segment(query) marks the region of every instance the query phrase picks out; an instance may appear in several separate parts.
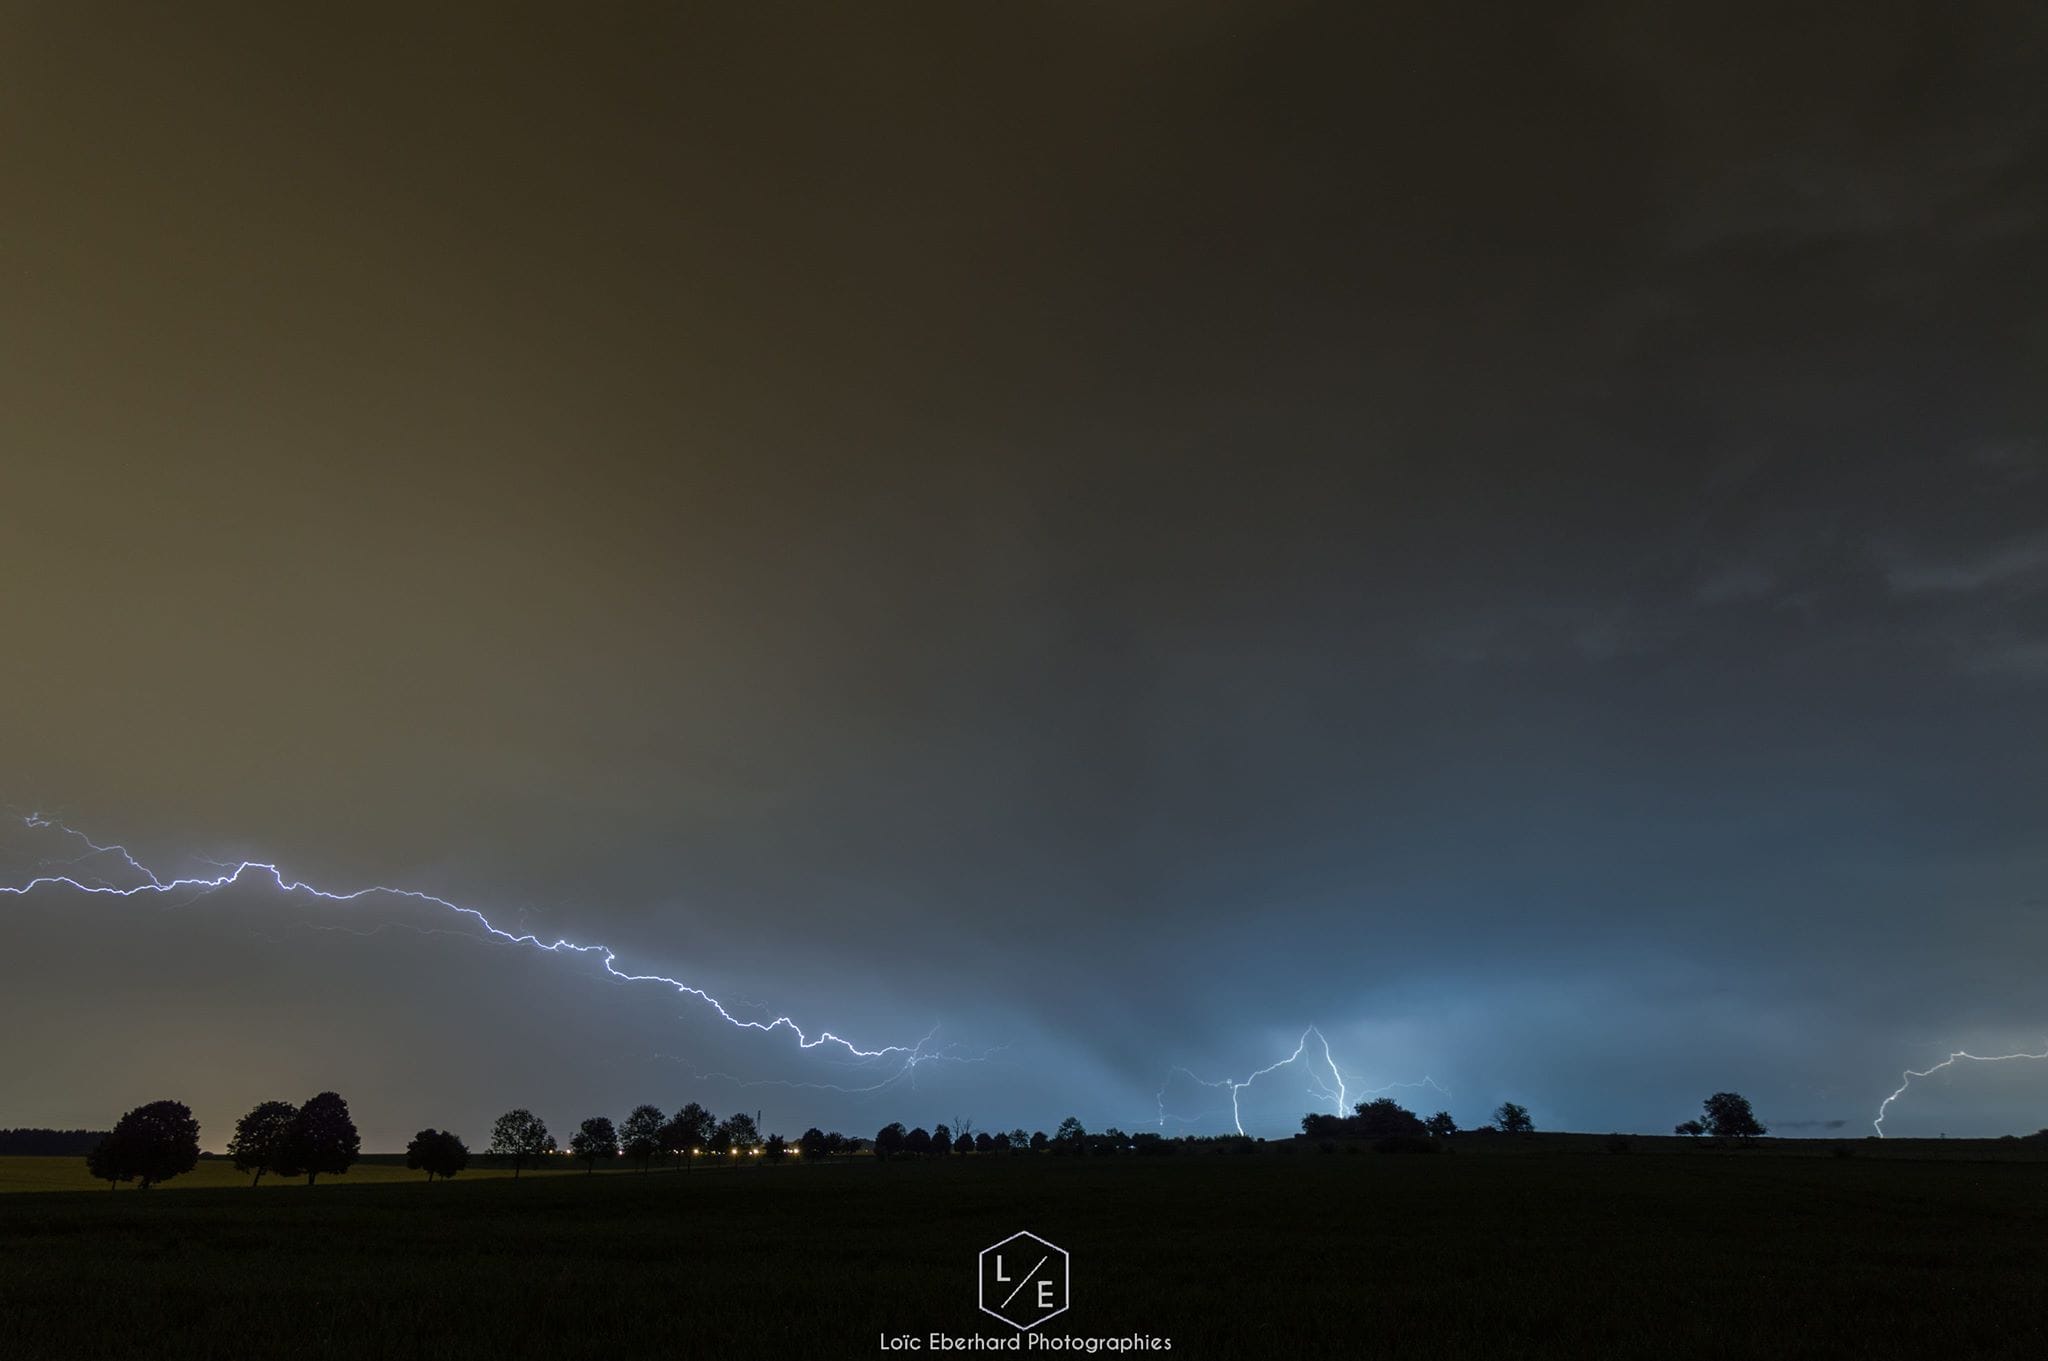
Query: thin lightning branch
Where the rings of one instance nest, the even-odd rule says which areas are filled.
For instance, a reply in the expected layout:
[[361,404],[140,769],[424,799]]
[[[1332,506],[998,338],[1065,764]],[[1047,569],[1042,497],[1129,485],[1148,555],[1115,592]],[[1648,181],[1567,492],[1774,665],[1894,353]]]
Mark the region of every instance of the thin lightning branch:
[[[1181,1117],[1165,1110],[1166,1092],[1175,1072],[1202,1086],[1229,1092],[1231,1120],[1240,1136],[1246,1135],[1241,1116],[1240,1094],[1262,1077],[1306,1059],[1304,1070],[1311,1081],[1306,1093],[1311,1100],[1330,1103],[1336,1114],[1343,1115],[1350,1103],[1351,1092],[1345,1072],[1338,1066],[1326,1036],[1313,1024],[1303,1031],[1292,1052],[1286,1057],[1257,1070],[1242,1079],[1204,1080],[1186,1068],[1174,1068],[1157,1094],[1158,1122],[1161,1128],[1169,1118],[1184,1126],[1199,1117]],[[1427,1075],[1418,1082],[1392,1083],[1382,1087],[1361,1089],[1368,1094],[1404,1087],[1430,1086],[1448,1097],[1449,1093]],[[1310,1050],[1311,1036],[1320,1050],[1320,1060]]]
[[1406,1082],[1392,1082],[1376,1087],[1362,1087],[1358,1089],[1360,1095],[1368,1096],[1379,1095],[1398,1089],[1415,1089],[1428,1088],[1434,1090],[1447,1099],[1452,1098],[1451,1092],[1426,1074],[1421,1080]]
[[231,864],[216,861],[217,875],[162,878],[118,844],[101,845],[56,820],[32,813],[22,819],[25,827],[57,831],[85,845],[87,856],[118,856],[143,882],[124,888],[95,879],[89,882],[66,874],[40,874],[18,885],[0,885],[0,894],[24,897],[42,888],[63,889],[88,894],[126,898],[187,892],[206,893],[248,880],[271,882],[280,892],[340,903],[381,896],[429,904],[472,920],[493,938],[553,953],[596,956],[607,974],[621,982],[659,984],[708,1004],[720,1018],[736,1028],[768,1033],[785,1030],[794,1035],[801,1050],[839,1050],[857,1059],[900,1058],[903,1073],[932,1060],[970,1061],[960,1054],[925,1050],[925,1043],[864,1049],[827,1029],[809,1034],[786,1014],[769,1021],[742,1019],[732,1014],[720,1000],[701,988],[662,974],[629,972],[618,967],[618,955],[608,946],[557,939],[549,943],[530,933],[517,933],[497,927],[482,911],[427,892],[377,885],[345,891],[328,890],[286,876],[275,864],[245,860]]
[[2039,1053],[2017,1053],[1987,1056],[1981,1056],[1962,1051],[1951,1053],[1947,1058],[1925,1070],[1904,1070],[1900,1086],[1882,1101],[1872,1124],[1879,1138],[1885,1137],[1883,1125],[1889,1106],[1906,1092],[1915,1078],[1924,1078],[1949,1067],[1960,1060],[1975,1062],[2003,1062],[2026,1059],[2033,1060],[2048,1060],[2048,1048]]
[[32,829],[52,829],[72,838],[87,847],[86,853],[63,863],[75,864],[94,855],[110,854],[119,856],[129,868],[149,881],[150,887],[161,890],[166,887],[155,874],[140,863],[120,844],[102,845],[69,827],[35,813],[23,817],[24,825]]

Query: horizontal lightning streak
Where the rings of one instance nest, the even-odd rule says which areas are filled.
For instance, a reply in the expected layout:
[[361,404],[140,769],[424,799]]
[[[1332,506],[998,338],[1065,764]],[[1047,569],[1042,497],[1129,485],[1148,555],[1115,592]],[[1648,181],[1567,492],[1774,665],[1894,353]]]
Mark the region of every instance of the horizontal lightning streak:
[[898,1078],[927,1060],[972,1061],[950,1047],[929,1053],[924,1047],[931,1035],[913,1045],[889,1045],[866,1050],[827,1029],[810,1035],[786,1014],[769,1021],[742,1019],[732,1014],[720,1000],[701,988],[662,974],[629,972],[617,966],[618,956],[609,946],[558,939],[547,943],[534,934],[510,932],[494,924],[482,911],[424,891],[377,885],[343,891],[324,889],[286,876],[276,864],[255,861],[211,862],[222,872],[209,876],[161,877],[118,844],[100,844],[60,822],[33,813],[21,819],[26,827],[63,833],[88,848],[68,865],[94,857],[116,857],[143,882],[122,888],[89,875],[90,881],[67,874],[42,873],[19,884],[0,884],[0,894],[22,897],[44,888],[123,898],[186,892],[207,893],[248,880],[271,882],[280,892],[342,904],[379,896],[426,904],[469,918],[493,938],[553,953],[598,957],[607,975],[626,983],[658,984],[706,1003],[733,1027],[767,1033],[785,1030],[795,1036],[800,1049],[836,1048],[861,1061],[896,1057],[903,1063]]

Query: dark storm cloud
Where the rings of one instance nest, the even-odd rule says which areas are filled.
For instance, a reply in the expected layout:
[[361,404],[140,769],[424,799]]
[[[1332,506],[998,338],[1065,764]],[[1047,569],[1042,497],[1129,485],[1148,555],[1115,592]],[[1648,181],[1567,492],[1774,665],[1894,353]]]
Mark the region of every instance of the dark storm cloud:
[[[165,856],[257,854],[326,880],[417,883],[745,999],[875,1043],[940,1033],[996,1055],[879,1098],[745,1083],[865,1081],[564,962],[408,930],[440,924],[388,910],[369,923],[228,894],[159,913],[40,899],[8,910],[10,1007],[67,1035],[0,1090],[19,1122],[90,1123],[156,1073],[183,1074],[211,1127],[254,1097],[355,1082],[385,1140],[429,1120],[473,1127],[515,1099],[570,1114],[688,1090],[794,1122],[1140,1120],[1172,1065],[1215,1077],[1271,1062],[1314,1020],[1370,1084],[1432,1074],[1463,1120],[1514,1094],[1547,1123],[1661,1129],[1725,1086],[1814,1119],[1866,1119],[1902,1064],[2037,1036],[2041,782],[2048,620],[2042,551],[2048,121],[2040,16],[2015,5],[1857,7],[1137,6],[613,8],[601,15],[362,11],[320,24],[260,9],[14,14],[0,140],[20,190],[4,248],[6,794]],[[2022,1122],[2042,1077],[1946,1082],[1944,1128]],[[145,1015],[175,1024],[127,1070],[88,1061]],[[1304,1083],[1261,1090],[1268,1127],[1292,1123]]]

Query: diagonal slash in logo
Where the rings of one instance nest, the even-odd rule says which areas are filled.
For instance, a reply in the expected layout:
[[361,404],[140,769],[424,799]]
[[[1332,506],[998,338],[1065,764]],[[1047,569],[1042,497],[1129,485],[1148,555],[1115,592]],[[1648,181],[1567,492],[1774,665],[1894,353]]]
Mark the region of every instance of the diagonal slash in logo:
[[1010,1303],[1025,1285],[1029,1283],[1039,1268],[1043,1266],[1048,1257],[1043,1255],[1017,1284],[998,1308],[1007,1308]]

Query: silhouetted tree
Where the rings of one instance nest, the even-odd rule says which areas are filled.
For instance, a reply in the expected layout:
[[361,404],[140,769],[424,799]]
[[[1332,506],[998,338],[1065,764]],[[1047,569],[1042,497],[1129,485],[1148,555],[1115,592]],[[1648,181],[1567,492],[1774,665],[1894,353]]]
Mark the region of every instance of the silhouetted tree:
[[1526,1108],[1514,1102],[1503,1102],[1494,1113],[1495,1123],[1504,1134],[1527,1134],[1534,1131],[1533,1122]]
[[1033,1132],[1028,1142],[1029,1149],[1034,1152],[1045,1152],[1050,1145],[1050,1141],[1042,1130]]
[[743,1158],[751,1154],[761,1143],[761,1136],[754,1117],[743,1113],[736,1113],[720,1123],[717,1130],[717,1142],[722,1149],[730,1151],[736,1158]]
[[344,1175],[360,1155],[360,1138],[344,1099],[334,1092],[321,1092],[299,1108],[275,1170],[281,1175],[306,1175],[308,1186],[315,1184],[319,1174]]
[[530,1160],[537,1160],[555,1152],[558,1144],[541,1120],[523,1107],[504,1113],[494,1124],[492,1141],[488,1150],[491,1154],[511,1158],[516,1180],[523,1166]]
[[238,1171],[253,1172],[251,1186],[257,1185],[265,1171],[276,1172],[287,1150],[298,1109],[286,1101],[267,1101],[261,1103],[241,1118],[226,1149]]
[[1086,1130],[1076,1117],[1068,1116],[1060,1123],[1054,1136],[1054,1143],[1060,1151],[1079,1151],[1086,1136]]
[[899,1122],[893,1122],[878,1131],[874,1143],[874,1150],[877,1157],[885,1160],[906,1151],[908,1135],[903,1125]]
[[644,1173],[653,1159],[663,1150],[662,1134],[666,1121],[662,1111],[653,1105],[645,1104],[633,1108],[619,1129],[619,1136],[624,1156],[638,1161]]
[[686,1104],[663,1126],[661,1140],[668,1151],[688,1164],[707,1142],[716,1124],[715,1116],[695,1101]]
[[781,1134],[775,1134],[768,1137],[762,1146],[762,1155],[765,1161],[772,1162],[779,1162],[784,1158],[788,1145]]
[[1026,1151],[1032,1147],[1031,1138],[1024,1129],[1018,1128],[1011,1131],[1006,1137],[1012,1151]]
[[586,1162],[587,1173],[593,1172],[597,1160],[618,1157],[619,1147],[616,1131],[610,1118],[599,1116],[584,1120],[570,1142],[571,1155]]
[[932,1147],[932,1137],[930,1132],[921,1127],[913,1128],[903,1139],[902,1149],[905,1153],[916,1155],[929,1155]]
[[952,1132],[946,1124],[940,1123],[933,1128],[930,1137],[931,1141],[930,1156],[945,1157],[952,1153]]
[[175,1101],[156,1101],[126,1112],[103,1141],[87,1156],[88,1168],[96,1178],[117,1182],[134,1180],[142,1190],[191,1170],[197,1163],[199,1126],[186,1105]]
[[1448,1137],[1457,1133],[1458,1128],[1453,1117],[1447,1111],[1438,1111],[1423,1121],[1425,1129],[1432,1137]]
[[830,1139],[824,1132],[816,1127],[805,1129],[798,1142],[799,1155],[806,1161],[820,1161],[830,1153]]
[[1112,1154],[1127,1151],[1130,1145],[1130,1135],[1113,1126],[1084,1141],[1090,1152],[1101,1154]]
[[954,1143],[954,1152],[961,1154],[986,1151],[991,1137],[985,1133],[974,1135],[963,1131],[956,1135]]
[[1353,1132],[1363,1137],[1379,1139],[1403,1137],[1421,1137],[1425,1132],[1424,1121],[1389,1097],[1381,1097],[1374,1100],[1356,1104],[1351,1124]]
[[1718,1092],[1708,1097],[1703,1104],[1704,1112],[1703,1124],[1706,1131],[1718,1138],[1746,1141],[1767,1134],[1767,1129],[1758,1122],[1747,1099],[1734,1092]]
[[125,1143],[111,1131],[100,1136],[98,1141],[85,1155],[89,1173],[95,1178],[109,1181],[110,1190],[116,1189],[119,1183],[134,1181],[135,1177]]
[[451,1178],[466,1167],[470,1154],[464,1142],[454,1133],[429,1128],[419,1131],[407,1147],[407,1168],[425,1171],[429,1182],[438,1176],[444,1179]]
[[1701,1121],[1696,1119],[1690,1119],[1677,1124],[1674,1128],[1674,1134],[1697,1138],[1705,1133],[1705,1127]]

